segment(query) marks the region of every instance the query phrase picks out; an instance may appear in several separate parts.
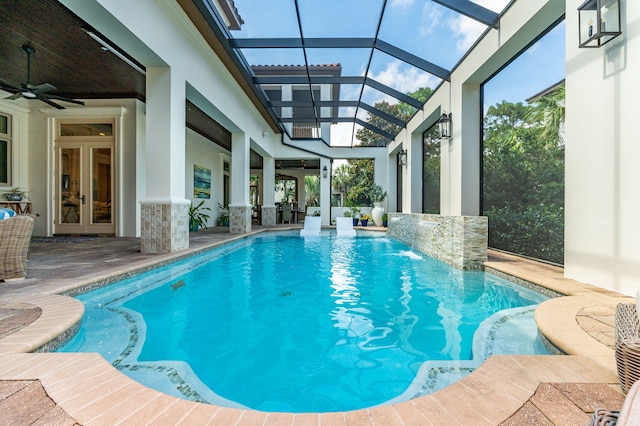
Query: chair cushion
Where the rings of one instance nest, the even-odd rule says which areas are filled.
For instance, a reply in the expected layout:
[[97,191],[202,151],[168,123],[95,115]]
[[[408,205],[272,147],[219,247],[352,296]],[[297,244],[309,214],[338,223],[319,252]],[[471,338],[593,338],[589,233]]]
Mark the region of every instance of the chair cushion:
[[623,406],[621,410],[616,424],[620,426],[637,425],[640,418],[640,399],[639,395],[640,391],[640,382],[636,382],[631,388],[625,399]]
[[15,217],[4,220],[0,220],[0,280],[20,278],[25,278],[27,271],[27,259],[30,241],[34,225],[34,221],[29,215],[18,215]]
[[7,219],[16,215],[16,212],[13,210],[9,208],[0,208],[0,220]]

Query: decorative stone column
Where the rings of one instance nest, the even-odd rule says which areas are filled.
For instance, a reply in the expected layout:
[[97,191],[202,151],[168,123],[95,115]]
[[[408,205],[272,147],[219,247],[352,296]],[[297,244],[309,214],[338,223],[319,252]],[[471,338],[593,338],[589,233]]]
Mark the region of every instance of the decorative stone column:
[[265,206],[263,205],[261,210],[262,220],[261,225],[264,226],[275,226],[276,224],[276,207],[274,206]]
[[244,133],[232,133],[231,181],[231,202],[229,205],[229,232],[233,234],[238,233],[246,233],[251,232],[252,205],[249,200],[250,153],[250,138]]
[[263,194],[262,217],[261,226],[275,226],[276,224],[277,215],[275,203],[275,193],[274,189],[275,185],[275,160],[273,157],[265,156],[263,158]]
[[189,247],[188,214],[190,202],[188,200],[172,201],[161,201],[145,201],[141,202],[141,226],[142,230],[141,245],[141,253],[167,253],[185,249]]
[[232,234],[242,233],[246,233],[251,232],[252,205],[242,205],[230,204],[229,207],[229,215],[230,213],[229,222],[229,232]]

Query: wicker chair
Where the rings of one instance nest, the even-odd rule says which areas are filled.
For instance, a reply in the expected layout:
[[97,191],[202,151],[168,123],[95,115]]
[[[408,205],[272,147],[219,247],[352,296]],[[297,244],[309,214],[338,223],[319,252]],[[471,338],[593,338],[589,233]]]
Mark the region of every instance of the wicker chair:
[[618,375],[622,391],[628,395],[621,410],[596,409],[592,416],[590,426],[639,425],[640,409],[640,382],[637,381],[640,377],[640,322],[636,310],[636,305],[619,303],[616,307],[615,324],[615,356]]
[[626,394],[632,386],[640,377],[640,326],[635,304],[624,304],[622,303],[617,305],[616,309],[615,328],[615,355],[618,374],[622,390]]
[[27,258],[31,236],[33,231],[34,221],[31,217],[21,215],[0,221],[0,280],[5,280],[19,278],[25,278],[27,270]]

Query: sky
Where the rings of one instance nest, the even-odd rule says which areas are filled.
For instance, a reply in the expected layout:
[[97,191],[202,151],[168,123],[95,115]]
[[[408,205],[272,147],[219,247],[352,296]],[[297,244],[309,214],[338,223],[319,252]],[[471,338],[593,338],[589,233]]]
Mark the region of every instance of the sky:
[[[301,31],[306,38],[360,37],[371,38],[375,36],[383,0],[298,0],[302,29],[298,26],[294,0],[234,0],[244,22],[241,31],[232,31],[234,38],[298,38]],[[431,1],[419,0],[388,0],[379,31],[378,38],[445,69],[452,69],[487,27]],[[504,100],[519,102],[564,78],[564,22],[515,61],[509,67],[486,84],[485,107]],[[342,64],[342,76],[367,76],[403,93],[413,92],[422,87],[436,87],[442,81],[435,76],[376,50],[371,58],[370,69],[366,68],[372,49],[306,49],[308,64]],[[303,49],[242,49],[250,65],[301,65],[305,63]],[[361,100],[371,105],[383,100],[397,102],[394,98],[369,87],[357,85],[342,85],[340,100]],[[354,126],[350,122],[332,126],[332,144],[350,145]],[[499,13],[510,0],[473,0],[478,4]],[[343,108],[340,115],[353,115],[354,109]],[[358,117],[364,120],[368,119],[368,112],[359,112]]]
[[563,21],[527,50],[498,74],[484,85],[485,109],[502,101],[517,102],[524,102],[528,98],[544,90],[565,78],[566,71],[565,66],[565,22]]

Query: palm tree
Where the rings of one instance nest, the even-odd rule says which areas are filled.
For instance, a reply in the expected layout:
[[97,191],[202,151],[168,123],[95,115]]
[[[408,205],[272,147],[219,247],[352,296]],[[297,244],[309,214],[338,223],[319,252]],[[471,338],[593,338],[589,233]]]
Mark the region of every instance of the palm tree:
[[349,168],[346,164],[342,164],[337,168],[333,174],[332,178],[332,182],[333,186],[336,190],[342,194],[342,199],[344,200],[349,190],[349,185],[351,180],[349,174]]
[[319,206],[320,194],[320,181],[319,176],[305,176],[305,202],[306,206]]
[[527,117],[528,121],[534,123],[539,123],[543,126],[542,137],[548,141],[558,141],[562,142],[560,132],[564,125],[565,115],[565,85],[563,84],[551,92],[537,99],[533,105]]

